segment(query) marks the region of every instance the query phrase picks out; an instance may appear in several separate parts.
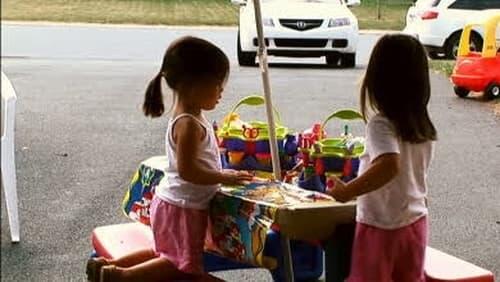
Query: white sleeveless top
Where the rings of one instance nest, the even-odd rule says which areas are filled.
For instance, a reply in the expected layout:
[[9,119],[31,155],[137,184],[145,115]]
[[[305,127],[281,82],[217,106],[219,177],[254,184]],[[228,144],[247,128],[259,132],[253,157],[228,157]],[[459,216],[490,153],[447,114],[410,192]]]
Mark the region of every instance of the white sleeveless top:
[[220,155],[216,138],[214,131],[212,127],[205,118],[201,120],[189,114],[179,114],[175,119],[170,119],[166,134],[166,151],[168,162],[164,177],[156,188],[155,195],[161,199],[171,204],[181,207],[197,209],[207,209],[210,201],[220,187],[220,185],[198,185],[186,181],[179,176],[177,164],[177,156],[176,145],[173,139],[173,128],[178,119],[188,116],[196,121],[204,128],[206,133],[203,139],[196,155],[196,162],[201,166],[207,169],[220,171],[222,169]]

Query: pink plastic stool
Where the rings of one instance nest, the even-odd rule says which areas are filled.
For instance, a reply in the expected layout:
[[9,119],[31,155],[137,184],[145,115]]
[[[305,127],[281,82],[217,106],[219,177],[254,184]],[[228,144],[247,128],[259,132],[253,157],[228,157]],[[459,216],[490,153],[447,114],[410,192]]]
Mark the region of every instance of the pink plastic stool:
[[427,247],[425,261],[425,273],[427,282],[494,282],[494,278],[493,273],[470,263],[430,247]]
[[[91,238],[95,253],[93,255],[114,259],[127,255],[138,250],[151,249],[154,247],[152,230],[144,224],[134,222],[132,223],[120,224],[97,227],[93,230]],[[204,277],[212,279],[215,278],[208,273],[204,273]],[[186,282],[192,280],[175,280],[174,282]]]
[[151,250],[153,247],[153,235],[151,229],[144,224],[132,222],[134,223],[118,224],[98,227],[93,230],[91,238],[95,252],[100,256],[113,259],[118,258],[136,251],[150,248]]

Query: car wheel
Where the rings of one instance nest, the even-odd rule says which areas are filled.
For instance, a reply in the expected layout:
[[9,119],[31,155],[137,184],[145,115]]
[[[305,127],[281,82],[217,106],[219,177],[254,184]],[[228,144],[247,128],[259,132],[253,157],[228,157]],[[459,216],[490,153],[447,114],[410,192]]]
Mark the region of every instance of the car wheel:
[[500,85],[496,83],[492,83],[486,88],[485,92],[486,98],[491,100],[493,99],[500,98]]
[[246,52],[242,51],[241,47],[239,31],[238,29],[237,46],[237,54],[238,62],[240,66],[253,66],[255,65],[255,61],[256,53],[252,52]]
[[467,89],[462,87],[454,86],[454,91],[457,96],[461,98],[465,98],[467,95],[468,97],[468,95],[470,91]]
[[[452,59],[455,60],[457,56],[460,40],[461,34],[462,33],[458,32],[454,34],[447,40],[445,47],[445,54],[448,59]],[[471,50],[478,51],[482,49],[483,41],[480,35],[479,35],[475,33],[471,33],[470,42],[470,46]]]
[[342,55],[341,62],[341,66],[347,68],[351,68],[355,67],[356,63],[356,53],[346,53]]
[[338,54],[330,54],[326,55],[326,61],[327,65],[334,67],[337,67],[339,65],[340,59],[340,55]]

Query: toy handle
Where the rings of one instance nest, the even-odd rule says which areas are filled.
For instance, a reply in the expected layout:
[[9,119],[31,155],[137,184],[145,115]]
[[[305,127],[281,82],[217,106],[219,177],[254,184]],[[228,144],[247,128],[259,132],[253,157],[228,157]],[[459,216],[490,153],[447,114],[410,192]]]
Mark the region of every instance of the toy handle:
[[322,123],[320,132],[319,133],[319,140],[323,139],[322,133],[327,123],[331,120],[335,118],[343,120],[348,120],[348,121],[352,120],[356,120],[361,119],[359,120],[364,120],[363,116],[357,111],[350,109],[342,109],[333,113]]
[[[243,105],[252,106],[258,106],[262,105],[266,102],[265,101],[263,96],[255,95],[252,95],[245,97],[238,102],[233,108],[230,112],[229,115],[230,115],[235,112],[239,107]],[[276,114],[276,123],[280,125],[281,125],[281,118],[280,114],[274,106],[273,105],[273,109],[275,116]]]

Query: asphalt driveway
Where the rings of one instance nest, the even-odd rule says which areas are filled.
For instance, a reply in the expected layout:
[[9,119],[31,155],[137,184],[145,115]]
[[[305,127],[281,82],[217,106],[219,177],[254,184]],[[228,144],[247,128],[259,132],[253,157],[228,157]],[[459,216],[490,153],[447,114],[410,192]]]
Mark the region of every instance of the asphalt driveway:
[[[231,29],[213,29],[207,30],[160,28],[55,27],[6,25],[2,24],[2,69],[11,79],[18,93],[16,124],[16,150],[22,242],[13,246],[10,242],[6,212],[2,201],[1,229],[1,257],[2,281],[85,281],[84,265],[91,249],[89,237],[92,229],[97,226],[128,221],[119,210],[126,186],[140,160],[164,153],[164,133],[167,117],[151,120],[141,114],[140,108],[146,84],[158,70],[161,56],[169,40],[183,34],[192,34],[213,40],[223,48],[231,58],[232,73],[222,102],[216,111],[208,114],[210,119],[219,120],[242,96],[262,92],[259,68],[241,68],[235,63],[235,32]],[[448,78],[433,74],[430,112],[440,135],[430,175],[430,245],[500,274],[500,119],[491,112],[491,104],[477,99],[459,99],[454,97]],[[303,130],[338,108],[357,107],[359,82],[371,48],[378,35],[363,35],[356,69],[329,69],[322,66],[323,60],[275,60],[271,72],[273,99],[287,125],[296,130]],[[271,281],[265,270],[224,271],[217,275],[229,281]],[[241,116],[264,118],[263,109],[244,109]],[[341,131],[341,126],[332,124],[329,130],[332,134]]]

